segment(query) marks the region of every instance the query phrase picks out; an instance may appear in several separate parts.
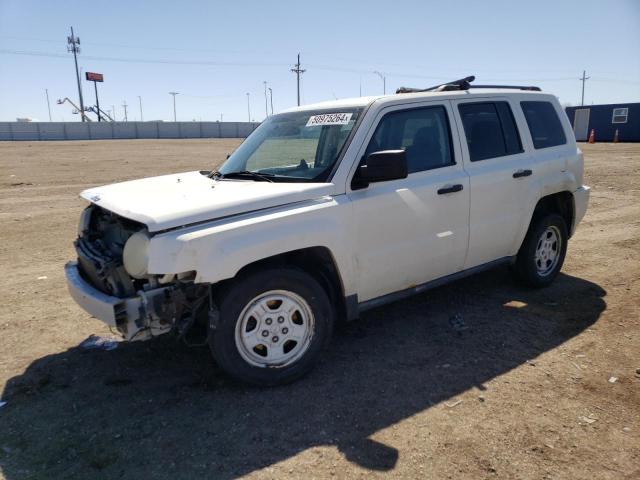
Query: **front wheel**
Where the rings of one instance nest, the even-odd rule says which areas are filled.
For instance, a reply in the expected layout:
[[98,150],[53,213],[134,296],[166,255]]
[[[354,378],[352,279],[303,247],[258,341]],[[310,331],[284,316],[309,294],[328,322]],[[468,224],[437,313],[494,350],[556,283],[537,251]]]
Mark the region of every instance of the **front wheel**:
[[223,370],[240,381],[265,386],[288,383],[307,373],[312,367],[331,335],[334,314],[326,292],[314,278],[300,270],[288,267],[273,268],[242,277],[234,282],[221,296],[219,321],[214,330],[210,330],[209,342],[213,355]]
[[548,214],[534,219],[518,253],[513,270],[519,280],[529,286],[537,288],[548,286],[558,274],[563,264],[566,253],[568,237],[567,228],[564,218],[557,214]]

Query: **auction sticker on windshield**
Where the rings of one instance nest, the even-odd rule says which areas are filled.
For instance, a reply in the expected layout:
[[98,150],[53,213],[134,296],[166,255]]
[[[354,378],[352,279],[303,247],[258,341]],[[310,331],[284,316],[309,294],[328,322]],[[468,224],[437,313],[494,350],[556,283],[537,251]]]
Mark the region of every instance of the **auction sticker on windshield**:
[[326,125],[344,125],[348,124],[352,116],[352,113],[330,113],[324,114],[314,115],[310,117],[305,127],[319,126]]

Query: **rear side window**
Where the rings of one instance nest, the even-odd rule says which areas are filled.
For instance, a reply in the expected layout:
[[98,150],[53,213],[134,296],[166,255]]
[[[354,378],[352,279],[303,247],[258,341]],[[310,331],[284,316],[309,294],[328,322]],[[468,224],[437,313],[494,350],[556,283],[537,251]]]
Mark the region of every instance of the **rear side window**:
[[458,106],[462,120],[470,156],[472,162],[519,153],[523,151],[520,138],[510,106],[507,102],[485,102],[481,103],[466,103]]
[[555,109],[551,103],[542,101],[528,101],[520,103],[530,131],[535,149],[546,148],[566,144],[566,139],[562,125]]

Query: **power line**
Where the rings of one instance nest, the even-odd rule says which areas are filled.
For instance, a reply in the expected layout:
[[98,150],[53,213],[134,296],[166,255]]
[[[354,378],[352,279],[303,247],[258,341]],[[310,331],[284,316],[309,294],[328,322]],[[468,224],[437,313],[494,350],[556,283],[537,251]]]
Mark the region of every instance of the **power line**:
[[[183,65],[214,66],[245,67],[269,67],[280,68],[285,67],[286,63],[267,63],[257,62],[253,63],[222,61],[192,60],[159,59],[94,56],[83,55],[84,60],[131,63],[154,64]],[[497,78],[482,78],[483,81],[500,82],[541,82],[574,81],[574,77],[522,78],[501,77]],[[66,55],[53,52],[7,49],[0,49],[0,54],[47,57],[54,58],[66,58]],[[370,74],[370,69],[359,69],[321,64],[309,63],[308,67],[318,70],[359,74]],[[393,77],[411,78],[438,81],[446,81],[455,76],[455,74],[444,76],[431,76],[414,73],[389,71],[385,73]],[[614,83],[640,84],[640,81],[634,80],[603,77],[589,77],[594,81]]]

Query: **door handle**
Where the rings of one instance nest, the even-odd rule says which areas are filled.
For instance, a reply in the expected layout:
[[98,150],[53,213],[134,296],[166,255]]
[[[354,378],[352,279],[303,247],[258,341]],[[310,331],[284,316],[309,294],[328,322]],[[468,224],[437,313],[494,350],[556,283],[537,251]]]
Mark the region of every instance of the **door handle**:
[[454,185],[447,185],[437,190],[437,192],[439,195],[458,192],[463,190],[463,185],[461,184],[456,184]]
[[513,178],[519,178],[524,177],[531,176],[533,172],[529,169],[522,169],[513,173]]

